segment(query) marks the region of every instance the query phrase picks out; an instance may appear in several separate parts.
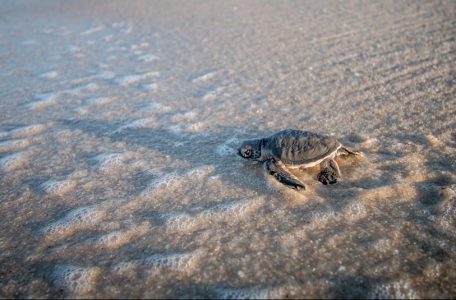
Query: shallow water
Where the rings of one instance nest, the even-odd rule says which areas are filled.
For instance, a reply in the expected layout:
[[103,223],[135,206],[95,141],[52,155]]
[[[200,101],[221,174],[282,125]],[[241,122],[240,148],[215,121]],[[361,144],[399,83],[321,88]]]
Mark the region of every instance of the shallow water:
[[[456,296],[456,187],[455,84],[455,2],[247,2],[240,1],[218,2],[103,2],[3,1],[0,24],[0,214],[0,297],[211,297],[234,298],[337,297],[399,298]],[[306,191],[298,192],[285,188],[264,174],[260,165],[243,161],[234,154],[243,139],[262,137],[285,128],[296,128],[334,135],[346,145],[363,153],[363,157],[338,158],[344,178],[335,185],[324,186],[316,180],[317,168],[294,172],[306,185]]]

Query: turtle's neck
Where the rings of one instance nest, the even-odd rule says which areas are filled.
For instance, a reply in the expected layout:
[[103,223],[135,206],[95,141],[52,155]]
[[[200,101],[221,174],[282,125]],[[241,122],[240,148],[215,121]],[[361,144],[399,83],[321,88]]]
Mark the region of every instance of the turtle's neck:
[[272,154],[271,152],[267,146],[268,139],[264,138],[262,139],[260,139],[259,143],[261,154],[259,161],[264,161],[268,160],[272,158]]

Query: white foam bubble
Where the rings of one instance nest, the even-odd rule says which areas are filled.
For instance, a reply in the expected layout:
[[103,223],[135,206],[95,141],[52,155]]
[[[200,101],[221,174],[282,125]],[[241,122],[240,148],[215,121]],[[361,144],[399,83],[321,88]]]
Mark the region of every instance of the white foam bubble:
[[80,33],[81,36],[88,35],[89,35],[96,32],[102,31],[104,28],[104,26],[95,26],[97,27],[93,27],[86,30]]
[[51,195],[63,195],[67,193],[72,190],[76,186],[76,182],[69,180],[57,181],[52,179],[45,182],[41,185],[42,189],[47,193]]
[[127,75],[115,78],[114,82],[121,86],[125,87],[151,78],[155,78],[159,76],[159,72],[146,72],[148,73],[139,74],[135,74]]
[[79,85],[73,88],[61,91],[61,92],[59,93],[64,94],[78,95],[85,92],[92,92],[98,89],[99,89],[99,85],[95,83],[91,82],[90,83]]
[[56,104],[60,93],[56,93],[53,92],[49,93],[44,93],[35,95],[34,97],[36,100],[25,105],[26,108],[34,110],[38,110],[46,108],[52,105]]
[[210,80],[212,78],[216,75],[216,72],[210,72],[206,73],[193,79],[192,82],[195,83],[199,83]]
[[174,213],[168,214],[166,222],[168,229],[184,231],[192,230],[197,227],[202,226],[207,226],[223,220],[228,220],[233,221],[238,218],[242,218],[256,210],[262,202],[262,198],[256,199],[245,199],[233,201],[216,205],[210,208],[202,210],[201,212],[192,214],[188,213]]
[[100,273],[100,269],[96,267],[85,268],[72,265],[56,265],[53,269],[51,276],[52,283],[60,288],[68,289],[68,290],[76,295],[80,296],[94,291],[97,275],[98,277]]
[[113,99],[109,97],[92,97],[85,99],[84,102],[85,105],[94,106],[98,107],[101,106],[111,103]]
[[218,145],[216,149],[217,154],[221,156],[230,156],[236,153],[236,150],[232,148],[225,144],[220,144],[222,145]]
[[145,83],[141,85],[142,88],[149,91],[153,91],[158,89],[158,84],[156,83]]
[[148,104],[145,106],[138,109],[138,111],[143,112],[144,112],[163,113],[171,111],[172,109],[170,106],[164,105],[160,103],[154,102],[149,104]]
[[[95,73],[91,73],[93,74],[89,75],[76,79],[72,80],[72,83],[79,84],[83,82],[90,82],[94,80],[109,80],[113,79],[116,75],[114,72],[105,70],[106,71],[102,71]],[[63,92],[71,93],[75,93],[74,89],[70,89],[65,91]]]
[[73,53],[80,52],[82,49],[80,47],[73,45],[71,45],[67,47],[68,51]]
[[201,256],[202,252],[196,251],[195,252],[185,253],[172,254],[158,255],[153,255],[146,258],[144,262],[146,265],[155,267],[159,268],[163,267],[170,268],[177,271],[182,271],[190,269],[195,265]]
[[116,75],[117,74],[111,71],[101,71],[99,72],[94,74],[89,77],[91,79],[103,79],[107,80],[115,78]]
[[123,27],[120,31],[125,34],[130,34],[133,30],[133,26],[130,24],[126,25],[125,24],[124,29]]
[[189,112],[181,113],[177,113],[171,116],[170,119],[171,122],[178,123],[186,122],[194,120],[198,117],[198,115],[196,111],[187,111]]
[[204,253],[202,250],[196,250],[192,252],[178,253],[155,254],[144,258],[120,263],[115,266],[114,270],[121,273],[130,271],[135,268],[141,267],[144,268],[161,269],[163,268],[172,270],[178,272],[185,272],[190,273],[196,271],[199,263]]
[[48,71],[50,72],[46,72],[39,75],[38,77],[44,79],[48,79],[48,80],[57,78],[58,76],[58,72],[56,71]]
[[361,202],[360,201],[356,201],[356,202],[350,204],[346,206],[343,213],[346,218],[352,220],[350,221],[354,221],[363,218],[367,215],[367,211],[365,205]]
[[1,169],[5,171],[10,171],[19,169],[24,167],[28,162],[27,157],[28,159],[29,153],[27,152],[22,151],[24,152],[20,152],[8,155],[0,159],[0,169]]
[[142,193],[143,196],[153,195],[162,191],[168,191],[180,188],[181,187],[186,184],[195,184],[195,182],[199,182],[203,181],[214,172],[215,167],[208,165],[192,169],[182,174],[176,172],[172,172],[167,174],[160,174],[158,178],[153,180],[146,188]]
[[103,35],[103,40],[108,42],[112,40],[114,37],[114,35],[112,34],[108,34],[104,36]]
[[213,100],[222,93],[225,88],[223,87],[219,87],[214,90],[210,91],[209,91],[203,95],[202,100],[206,101]]
[[126,160],[130,159],[132,156],[128,153],[103,153],[93,158],[98,161],[97,168],[100,172],[108,173],[122,166]]
[[137,60],[141,62],[150,62],[154,61],[158,59],[158,57],[152,54],[144,54],[146,55],[141,55],[137,57]]
[[150,223],[146,222],[138,226],[133,226],[125,230],[119,230],[111,232],[102,236],[97,240],[97,244],[101,244],[105,247],[113,249],[118,248],[130,242],[134,239],[145,234],[150,230]]
[[[224,143],[217,146],[216,149],[217,154],[221,156],[231,156],[235,154],[236,154],[236,147],[237,147],[239,143],[239,139],[235,137],[232,137],[228,139]],[[231,145],[236,145],[235,147],[229,146]]]
[[161,175],[159,178],[152,181],[141,194],[142,196],[146,196],[157,192],[160,190],[164,189],[168,189],[170,186],[175,185],[179,182],[179,178],[180,176],[176,173],[167,173],[169,174]]
[[329,222],[336,220],[342,216],[344,216],[342,214],[337,212],[333,209],[329,209],[325,211],[322,211],[312,212],[312,220],[310,224],[311,227],[315,227],[322,226],[326,225]]
[[21,127],[15,129],[10,132],[10,136],[17,138],[27,137],[30,136],[35,135],[42,132],[50,127],[49,125],[43,124],[32,124],[34,125],[30,125]]
[[47,226],[42,230],[46,235],[47,239],[62,238],[67,236],[77,231],[89,228],[95,225],[103,219],[106,213],[106,209],[110,206],[111,202],[105,202],[100,204],[88,206],[79,207],[74,209],[68,213],[61,219]]
[[253,287],[255,288],[236,289],[232,289],[220,288],[216,289],[217,297],[221,299],[264,299],[268,298],[269,294],[269,290],[264,288]]
[[204,131],[209,127],[206,123],[202,122],[198,122],[194,123],[188,124],[183,124],[168,126],[168,130],[176,134],[197,133],[207,134],[208,133]]
[[151,128],[156,126],[157,125],[157,121],[153,118],[149,117],[150,118],[144,118],[136,120],[121,126],[117,129],[116,128],[115,133],[120,133],[124,131],[129,129],[142,128],[147,128],[147,127]]
[[0,143],[0,152],[7,152],[19,150],[23,149],[29,146],[32,142],[30,139],[19,139],[17,140],[9,140],[1,142]]
[[393,282],[380,284],[375,285],[372,289],[367,298],[372,299],[416,299],[417,295],[415,291],[411,288],[411,284],[406,281],[397,281]]
[[380,252],[387,253],[390,251],[391,251],[393,244],[391,240],[386,238],[381,238],[373,243],[373,245],[372,245],[374,249]]

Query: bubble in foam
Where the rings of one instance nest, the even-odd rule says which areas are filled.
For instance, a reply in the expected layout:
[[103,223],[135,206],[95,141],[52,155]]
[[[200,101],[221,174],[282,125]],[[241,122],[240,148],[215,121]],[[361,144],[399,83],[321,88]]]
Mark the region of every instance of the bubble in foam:
[[138,110],[138,111],[143,112],[147,112],[162,113],[171,111],[171,107],[166,105],[161,104],[156,102],[152,103],[150,103],[143,107]]
[[[206,123],[202,122],[197,122],[195,123],[183,123],[176,125],[169,126],[168,129],[176,134],[189,133],[194,133],[201,132],[208,128],[209,127]],[[203,132],[203,134],[207,134],[205,133]]]
[[150,62],[154,61],[158,59],[158,57],[152,54],[144,54],[146,55],[141,55],[137,57],[137,60],[143,62]]
[[406,281],[397,281],[393,282],[380,284],[375,285],[370,293],[367,298],[374,299],[417,299],[417,294],[411,287],[410,283]]
[[126,130],[130,129],[141,128],[153,127],[156,126],[157,122],[156,122],[155,118],[152,118],[148,117],[150,118],[144,118],[136,120],[121,126],[117,129],[116,128],[115,133],[119,133]]
[[144,268],[150,271],[166,268],[177,272],[185,272],[190,273],[196,271],[199,263],[204,254],[202,250],[199,249],[192,252],[179,253],[157,254],[134,260],[119,263],[114,266],[114,271],[118,273],[131,273],[132,269]]
[[99,89],[99,85],[95,83],[89,83],[85,84],[79,85],[71,89],[68,89],[61,92],[63,94],[79,95],[80,94],[84,92],[92,92],[98,89]]
[[175,123],[179,123],[189,121],[191,121],[197,118],[198,116],[197,112],[193,111],[187,111],[189,112],[181,113],[177,113],[172,116],[171,115],[170,121]]
[[202,98],[202,100],[209,101],[209,100],[213,100],[223,92],[225,88],[223,87],[219,87],[215,89],[215,90],[207,92]]
[[269,290],[264,288],[255,287],[253,288],[236,289],[220,288],[216,289],[217,297],[217,298],[224,299],[264,299],[268,298],[269,294]]
[[378,251],[385,253],[392,250],[393,244],[390,239],[384,238],[382,238],[373,243],[373,248]]
[[89,35],[96,32],[102,31],[104,28],[105,27],[101,25],[99,26],[93,27],[86,30],[80,33],[80,35]]
[[158,84],[156,83],[145,83],[141,85],[142,88],[149,91],[153,91],[158,89]]
[[5,152],[14,151],[26,148],[27,147],[31,144],[31,140],[27,139],[20,139],[16,140],[12,140],[1,142],[0,143],[0,152]]
[[132,156],[127,153],[104,153],[106,154],[101,154],[93,158],[98,161],[97,168],[99,171],[104,172],[109,172],[114,170],[122,166],[125,161],[131,158],[131,157]]
[[138,226],[134,226],[128,229],[124,230],[120,230],[114,231],[103,236],[98,239],[97,244],[103,245],[105,247],[113,249],[114,248],[118,248],[128,243],[133,239],[145,234],[146,232],[150,230],[150,223],[146,222]]
[[91,106],[102,106],[108,104],[112,102],[112,98],[108,97],[91,97],[84,100],[84,104]]
[[456,217],[455,219],[456,213],[456,184],[443,188],[441,192],[442,199],[435,209],[437,216],[436,223],[446,230],[451,230],[456,223]]
[[11,131],[10,134],[12,137],[17,138],[26,137],[38,134],[49,128],[49,125],[41,124],[32,124],[34,125],[30,125],[17,128]]
[[232,148],[225,144],[220,144],[222,145],[218,145],[216,149],[217,154],[221,156],[230,156],[236,153],[235,149]]
[[24,167],[27,163],[27,159],[30,153],[26,152],[17,152],[19,153],[12,154],[4,157],[0,159],[0,169],[4,170],[5,171],[10,171],[19,169]]
[[208,165],[195,168],[190,170],[183,174],[176,173],[176,172],[165,174],[160,174],[161,176],[151,182],[148,186],[142,193],[143,197],[144,196],[157,193],[165,190],[174,189],[180,187],[184,184],[194,184],[195,181],[199,181],[203,180],[209,176],[213,172],[215,167]]
[[36,100],[25,105],[26,108],[33,110],[38,110],[46,108],[54,104],[56,104],[59,96],[59,93],[44,93],[42,94],[38,94],[34,96]]
[[127,75],[115,78],[114,82],[121,86],[125,87],[129,85],[134,84],[141,81],[159,76],[159,72],[146,72],[148,73]]
[[216,75],[216,72],[210,72],[206,73],[197,77],[192,80],[193,83],[200,83],[208,80],[212,78]]
[[111,71],[102,71],[90,76],[90,78],[95,79],[106,79],[104,80],[113,79],[116,75],[117,74]]
[[171,213],[166,216],[166,222],[168,229],[175,230],[190,230],[199,226],[206,226],[222,220],[226,220],[235,221],[240,218],[244,218],[248,214],[256,210],[261,204],[263,198],[257,198],[253,199],[245,199],[233,201],[216,205],[208,209],[205,209],[198,213],[193,214],[185,213]]
[[47,193],[51,195],[63,195],[67,193],[72,190],[76,186],[76,182],[69,180],[57,181],[52,179],[45,182],[41,185],[42,189]]
[[349,219],[353,221],[360,219],[366,216],[367,215],[367,211],[363,203],[359,201],[358,201],[348,205],[344,210],[344,216]]
[[195,226],[198,220],[197,217],[191,215],[186,213],[171,213],[164,216],[167,218],[166,223],[168,227],[169,228],[181,230],[184,229],[189,229]]
[[67,289],[72,293],[79,296],[83,294],[89,293],[94,291],[95,285],[97,278],[100,274],[100,269],[97,267],[91,267],[87,268],[70,265],[56,265],[53,269],[51,276],[52,283],[60,288]]
[[154,193],[158,191],[158,190],[165,189],[173,185],[177,182],[179,181],[179,177],[178,173],[172,172],[174,173],[170,173],[163,175],[164,174],[159,175],[160,177],[152,181],[141,194],[142,196],[146,196]]
[[39,75],[38,77],[44,79],[54,79],[58,77],[58,72],[56,71],[48,71],[50,72],[46,72]]
[[333,209],[327,209],[329,210],[325,211],[312,212],[312,221],[310,224],[311,227],[315,227],[322,226],[326,225],[328,222],[336,220],[342,216],[342,214],[337,212]]
[[230,146],[230,145],[239,144],[239,139],[235,137],[232,137],[222,144],[217,146],[216,151],[218,155],[223,156],[227,156],[232,155],[236,153],[236,149]]
[[154,255],[150,256],[145,259],[144,262],[147,266],[150,266],[158,268],[164,267],[179,271],[185,270],[191,267],[196,261],[198,257],[195,253],[179,253],[181,254],[176,254]]
[[91,205],[93,206],[88,206],[77,208],[69,212],[66,216],[59,220],[45,227],[43,231],[47,236],[48,238],[59,237],[64,237],[71,234],[75,231],[91,227],[101,220],[105,215],[105,207],[102,205]]

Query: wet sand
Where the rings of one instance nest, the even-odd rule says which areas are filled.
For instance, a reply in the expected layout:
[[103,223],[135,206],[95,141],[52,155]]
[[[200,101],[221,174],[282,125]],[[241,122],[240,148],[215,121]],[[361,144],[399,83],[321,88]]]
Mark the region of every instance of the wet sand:
[[[0,297],[38,297],[281,298],[292,297],[317,298],[443,298],[456,296],[456,118],[455,79],[456,1],[346,1],[342,2],[318,1],[194,1],[2,1],[0,13],[0,193]],[[285,128],[296,128],[335,136],[348,147],[363,152],[363,157],[338,158],[343,178],[335,185],[325,186],[316,180],[318,168],[293,172],[306,184],[307,190],[298,192],[285,188],[263,173],[261,165],[241,160],[234,152],[243,140],[266,136]]]

